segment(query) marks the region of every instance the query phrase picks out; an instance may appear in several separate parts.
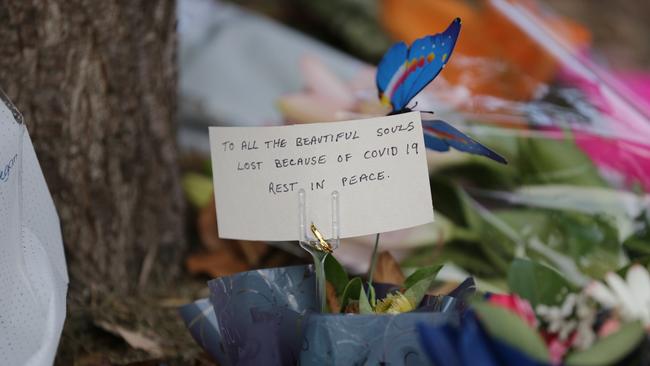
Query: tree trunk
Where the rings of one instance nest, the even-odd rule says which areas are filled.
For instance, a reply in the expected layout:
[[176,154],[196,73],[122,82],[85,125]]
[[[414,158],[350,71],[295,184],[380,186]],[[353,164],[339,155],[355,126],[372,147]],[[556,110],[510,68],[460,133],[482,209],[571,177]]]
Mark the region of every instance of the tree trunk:
[[72,285],[106,287],[119,294],[135,290],[153,276],[158,280],[167,280],[178,274],[184,248],[184,205],[180,187],[174,126],[176,107],[176,69],[175,2],[163,0],[120,1],[116,0],[3,0],[0,11],[0,85],[23,114],[60,217]]

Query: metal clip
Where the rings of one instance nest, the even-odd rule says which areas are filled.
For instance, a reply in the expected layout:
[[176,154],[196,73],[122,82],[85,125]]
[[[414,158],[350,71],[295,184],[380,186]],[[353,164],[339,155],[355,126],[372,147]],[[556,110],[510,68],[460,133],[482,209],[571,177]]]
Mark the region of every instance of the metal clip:
[[316,249],[317,249],[323,252],[331,253],[334,251],[333,250],[330,244],[325,240],[323,236],[313,223],[311,223],[310,228],[311,231],[317,240],[316,244],[315,245]]

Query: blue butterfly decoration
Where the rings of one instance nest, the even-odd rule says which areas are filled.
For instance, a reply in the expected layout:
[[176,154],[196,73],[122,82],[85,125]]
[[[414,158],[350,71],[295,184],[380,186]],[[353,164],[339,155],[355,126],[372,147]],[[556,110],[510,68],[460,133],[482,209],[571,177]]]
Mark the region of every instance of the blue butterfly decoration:
[[[409,47],[403,42],[396,43],[386,52],[378,66],[376,77],[376,82],[381,103],[391,107],[390,115],[412,111],[407,104],[440,73],[450,58],[460,32],[461,24],[460,18],[456,18],[444,32],[419,38]],[[425,137],[425,144],[427,148],[438,151],[447,151],[452,147],[461,151],[484,156],[504,164],[508,163],[503,157],[455,128],[442,120],[422,120]]]

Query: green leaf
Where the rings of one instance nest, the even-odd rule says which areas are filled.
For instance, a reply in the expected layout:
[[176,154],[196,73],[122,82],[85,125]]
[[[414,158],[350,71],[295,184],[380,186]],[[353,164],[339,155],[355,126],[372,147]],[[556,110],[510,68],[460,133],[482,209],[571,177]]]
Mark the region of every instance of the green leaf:
[[[526,249],[529,257],[534,257],[536,253],[544,257],[551,263],[561,268],[555,259],[548,255],[549,251],[565,257],[575,263],[576,270],[591,277],[598,278],[608,272],[620,267],[623,255],[619,242],[619,233],[614,217],[604,215],[600,213],[587,213],[562,209],[528,208],[526,209],[515,209],[499,210],[497,216],[518,233],[522,233],[523,238],[528,244]],[[535,240],[549,250],[544,251],[531,245]]]
[[623,246],[627,252],[631,254],[632,257],[637,258],[644,257],[650,255],[650,237],[643,237],[640,235],[634,235],[623,242]]
[[408,289],[416,283],[424,279],[429,278],[434,279],[442,267],[442,265],[433,265],[417,269],[414,273],[407,277],[404,283],[404,288]]
[[550,226],[548,243],[552,242],[553,237],[558,244],[555,249],[572,257],[580,270],[591,277],[600,278],[608,272],[617,269],[621,264],[622,253],[618,238],[618,231],[612,218],[601,215],[587,215],[574,212],[557,212],[550,215]]
[[496,271],[494,267],[487,262],[483,253],[483,247],[478,242],[459,240],[453,240],[444,244],[442,253],[434,246],[423,247],[415,249],[412,253],[406,260],[402,261],[402,265],[407,268],[419,267],[435,263],[454,263],[473,275],[486,277],[503,276],[503,273]]
[[362,286],[362,281],[360,277],[355,277],[349,281],[345,287],[343,292],[341,296],[341,311],[344,311],[350,300],[358,300],[359,293]]
[[571,136],[561,140],[535,137],[529,138],[521,138],[518,145],[519,155],[517,162],[517,167],[520,173],[520,178],[524,183],[533,184],[565,184],[583,186],[608,187],[600,175],[597,169],[589,157],[577,147]]
[[471,229],[478,233],[480,239],[478,243],[482,249],[484,260],[496,269],[500,274],[504,275],[507,271],[510,261],[514,258],[515,248],[523,246],[522,236],[502,220],[495,214],[480,204],[464,191],[459,192],[467,220]]
[[368,285],[369,289],[369,297],[370,305],[374,308],[376,305],[376,293],[373,285],[369,283]]
[[[431,286],[435,279],[436,275],[442,266],[438,266],[437,270],[433,271],[429,270],[427,275],[418,280],[406,289],[404,295],[409,301],[414,308],[417,307],[424,297]],[[417,271],[412,275],[408,277],[410,278],[418,272]]]
[[183,176],[181,185],[188,199],[193,206],[199,208],[205,207],[210,201],[213,190],[213,186],[211,178],[200,174],[192,173],[188,173]]
[[637,322],[631,322],[623,325],[620,330],[599,340],[588,349],[583,351],[573,352],[568,355],[565,361],[566,366],[588,366],[611,365],[615,364],[636,349],[636,348],[643,339],[645,332],[643,326]]
[[552,215],[551,225],[556,228],[563,234],[565,241],[564,246],[574,258],[579,258],[590,253],[597,248],[601,248],[617,254],[620,249],[618,242],[618,232],[613,221],[605,216],[601,215],[587,215],[576,213],[563,212]]
[[561,304],[568,293],[574,291],[574,287],[559,273],[553,269],[542,264],[525,259],[518,258],[513,261],[508,272],[508,282],[510,289],[521,297],[529,301],[534,309],[538,304],[551,305],[557,305]]
[[460,203],[459,205],[463,213],[469,229],[474,231],[478,233],[481,233],[484,225],[484,221],[481,217],[480,213],[478,209],[479,205],[467,192],[461,189],[457,189],[457,195]]
[[634,221],[637,229],[635,233],[629,237],[623,242],[623,246],[630,258],[636,261],[643,258],[650,256],[650,217],[648,217],[648,213],[644,211],[636,217]]
[[363,287],[363,286],[360,287],[359,300],[359,314],[373,314],[374,312],[370,304],[367,296]]
[[416,283],[403,293],[404,295],[409,301],[413,307],[417,307],[422,300],[426,294],[433,281],[433,280],[429,281],[427,278]]
[[509,209],[499,209],[495,213],[500,219],[517,232],[525,234],[525,238],[538,237],[545,241],[546,238],[546,233],[550,230],[549,223],[551,213],[545,210],[537,209]]
[[618,229],[619,239],[623,240],[628,237],[634,232],[637,225],[636,221],[643,218],[643,211],[646,205],[642,196],[627,191],[598,187],[586,187],[566,185],[535,185],[521,187],[512,192],[503,192],[498,194],[505,196],[507,200],[532,207],[550,209],[569,212],[579,212],[591,216],[598,215],[611,217],[614,222],[614,226]]
[[341,296],[345,288],[349,281],[348,275],[340,263],[336,259],[332,254],[331,254],[326,257],[324,264],[326,280],[334,286],[337,296]]
[[449,177],[464,181],[474,181],[480,184],[483,189],[501,189],[514,187],[514,182],[516,178],[516,173],[510,166],[502,165],[481,157],[477,157],[467,154],[463,154],[468,157],[463,161],[459,161],[458,164],[451,164],[443,167],[436,173],[441,176]]
[[549,362],[549,353],[543,340],[536,330],[531,327],[522,320],[519,316],[508,310],[485,302],[478,302],[472,305],[477,314],[479,320],[489,334],[514,347],[534,359],[543,362]]

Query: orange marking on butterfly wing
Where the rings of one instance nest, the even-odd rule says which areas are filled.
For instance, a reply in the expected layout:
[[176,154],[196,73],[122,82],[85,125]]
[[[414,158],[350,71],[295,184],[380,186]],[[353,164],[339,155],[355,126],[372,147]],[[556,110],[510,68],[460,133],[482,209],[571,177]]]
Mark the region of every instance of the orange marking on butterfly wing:
[[444,139],[457,141],[464,144],[468,144],[471,142],[470,141],[466,139],[466,138],[442,131],[436,130],[430,127],[424,127],[424,130],[428,131],[433,134],[437,137]]

